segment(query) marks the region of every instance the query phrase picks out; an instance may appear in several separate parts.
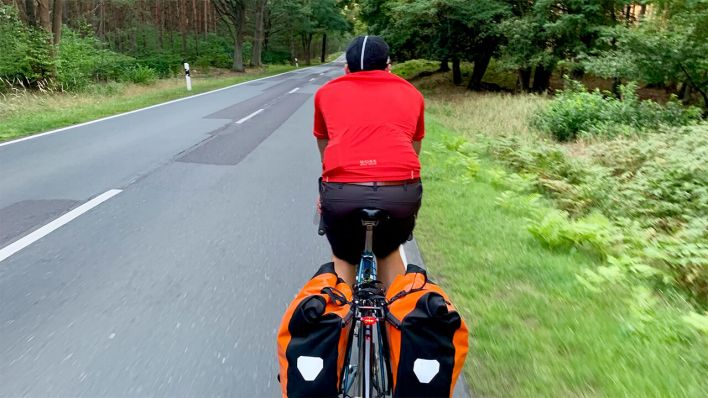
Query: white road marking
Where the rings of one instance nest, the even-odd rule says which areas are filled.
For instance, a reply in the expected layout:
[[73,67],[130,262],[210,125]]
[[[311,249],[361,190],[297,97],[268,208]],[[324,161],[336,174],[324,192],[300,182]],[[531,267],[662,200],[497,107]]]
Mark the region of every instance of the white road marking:
[[71,221],[123,191],[118,189],[114,189],[106,192],[87,202],[43,226],[0,250],[0,263],[9,257]]
[[408,260],[405,251],[403,244],[402,246],[399,246],[399,251],[405,268],[408,264]]
[[321,76],[325,74],[323,71],[322,73],[318,74]]
[[288,92],[288,94],[290,94],[294,93],[300,89],[301,88],[297,87]]
[[255,116],[260,113],[264,111],[264,109],[262,108],[245,117],[237,121],[236,124],[241,124]]
[[[226,87],[186,97],[181,98],[158,104],[106,117],[78,124],[61,128],[38,134],[33,135],[10,141],[0,143],[0,147],[25,141],[49,135],[92,124],[104,121],[147,110],[199,97],[230,89],[242,85],[279,76],[289,73],[298,73],[294,71],[288,71],[279,74],[251,80],[239,83]],[[305,70],[314,67],[309,67],[299,70]]]
[[316,78],[312,78],[308,80],[311,82],[315,80],[315,79]]

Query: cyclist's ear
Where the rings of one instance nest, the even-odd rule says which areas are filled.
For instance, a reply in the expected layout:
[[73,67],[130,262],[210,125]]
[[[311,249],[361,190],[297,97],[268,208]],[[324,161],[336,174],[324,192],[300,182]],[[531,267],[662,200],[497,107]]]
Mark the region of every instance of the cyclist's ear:
[[345,64],[344,68],[345,74],[349,74],[351,73],[347,64]]

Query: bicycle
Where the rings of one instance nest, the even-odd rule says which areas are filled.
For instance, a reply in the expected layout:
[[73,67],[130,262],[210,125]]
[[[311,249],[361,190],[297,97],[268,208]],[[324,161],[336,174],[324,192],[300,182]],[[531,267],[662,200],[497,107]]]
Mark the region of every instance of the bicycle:
[[[365,245],[356,274],[351,311],[353,325],[350,330],[341,381],[340,395],[344,398],[382,398],[391,394],[392,377],[388,353],[388,343],[384,321],[393,321],[387,310],[387,303],[382,283],[376,280],[377,270],[376,258],[373,252],[373,229],[388,216],[382,210],[365,208],[361,210],[362,225],[366,228]],[[325,235],[323,225],[321,220],[318,234]]]

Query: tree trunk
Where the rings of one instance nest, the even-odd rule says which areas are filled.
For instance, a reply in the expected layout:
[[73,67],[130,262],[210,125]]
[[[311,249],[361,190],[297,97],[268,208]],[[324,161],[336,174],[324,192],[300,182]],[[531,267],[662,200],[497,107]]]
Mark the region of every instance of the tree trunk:
[[53,15],[53,42],[54,46],[58,46],[60,42],[61,38],[62,24],[63,4],[63,0],[54,0]]
[[105,39],[105,4],[102,0],[99,5],[99,18],[98,35],[100,38]]
[[194,40],[196,57],[199,57],[199,36],[198,32],[200,25],[198,22],[198,16],[196,4],[196,0],[192,0],[192,15],[189,20]]
[[682,82],[678,90],[677,91],[677,98],[682,101],[684,102],[689,99],[688,98],[688,88],[691,86],[686,82]]
[[490,53],[483,53],[475,57],[475,60],[472,75],[468,85],[468,89],[475,91],[480,91],[482,88],[482,80],[490,63],[492,54]]
[[241,10],[240,14],[236,23],[235,30],[234,57],[232,69],[237,72],[245,72],[243,57],[243,43],[244,39],[243,34],[245,18],[245,10]]
[[522,68],[518,70],[519,87],[521,91],[525,92],[529,92],[530,87],[531,73],[531,68],[526,67],[528,68]]
[[234,57],[232,66],[232,70],[238,72],[244,72],[245,68],[244,69],[243,54],[243,41],[242,34],[235,34],[234,53]]
[[645,4],[641,4],[640,9],[639,18],[642,19],[646,14],[647,5],[644,3]]
[[303,33],[301,35],[303,51],[303,55],[305,58],[304,60],[306,65],[311,65],[311,59],[312,53],[311,46],[313,35],[312,33]]
[[37,23],[36,16],[35,4],[35,0],[25,0],[25,4],[27,20],[28,26],[32,27],[36,27]]
[[616,97],[621,100],[621,92],[620,88],[621,84],[621,79],[615,76],[612,80],[612,84],[611,91],[614,95]]
[[264,23],[263,46],[263,51],[268,51],[272,26],[271,11],[266,7],[264,14]]
[[203,20],[204,24],[204,39],[207,40],[208,38],[208,30],[209,32],[208,25],[209,20],[208,9],[208,1],[204,0],[204,16]]
[[439,70],[441,72],[449,72],[450,70],[450,69],[447,56],[440,61],[440,65]]
[[160,0],[156,0],[155,5],[155,19],[157,23],[158,35],[157,40],[158,38],[158,45],[161,50],[164,48],[163,43],[164,13],[162,8],[160,5]]
[[552,70],[547,70],[543,65],[539,65],[535,67],[533,83],[532,91],[539,93],[547,91],[549,87]]
[[37,0],[37,11],[39,18],[39,26],[46,32],[52,34],[52,23],[50,17],[49,0]]
[[631,21],[631,15],[632,17],[631,10],[631,4],[627,4],[626,6],[625,13],[626,26],[629,26]]
[[255,18],[254,25],[255,23],[251,61],[251,66],[258,67],[262,66],[262,53],[264,34],[264,17],[267,0],[256,0],[255,9]]
[[456,85],[460,85],[463,83],[461,69],[460,62],[459,58],[453,56],[452,63],[453,79],[453,83]]
[[181,0],[178,4],[179,20],[179,25],[181,37],[181,48],[182,56],[185,57],[187,50],[186,28],[187,20],[186,9],[186,5],[185,0]]
[[322,45],[321,55],[320,59],[321,63],[325,63],[327,54],[327,34],[323,32]]

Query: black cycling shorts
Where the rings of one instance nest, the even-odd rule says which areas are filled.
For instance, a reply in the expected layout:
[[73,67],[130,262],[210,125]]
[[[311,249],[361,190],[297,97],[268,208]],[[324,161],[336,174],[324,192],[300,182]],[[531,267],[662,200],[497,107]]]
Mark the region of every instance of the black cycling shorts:
[[405,243],[413,231],[417,214],[421,206],[423,188],[419,181],[402,185],[390,186],[368,186],[340,183],[322,183],[320,189],[322,217],[326,234],[334,255],[352,264],[358,264],[364,248],[365,232],[358,209],[373,208],[383,210],[390,216],[374,228],[373,251],[377,257],[386,257]]

